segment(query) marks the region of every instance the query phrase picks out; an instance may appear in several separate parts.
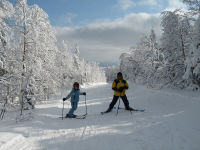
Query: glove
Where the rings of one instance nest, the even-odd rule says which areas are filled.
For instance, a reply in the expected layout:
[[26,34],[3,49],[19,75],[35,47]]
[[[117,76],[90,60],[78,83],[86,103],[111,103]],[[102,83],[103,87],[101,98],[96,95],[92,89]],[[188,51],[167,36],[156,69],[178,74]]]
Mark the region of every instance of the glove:
[[120,92],[122,92],[124,89],[124,87],[121,87],[117,90]]
[[83,92],[83,95],[86,95],[86,92]]
[[67,98],[63,98],[63,101],[67,100],[65,99]]
[[113,91],[117,91],[119,90],[115,87],[111,89],[115,90]]
[[123,88],[127,90],[128,88],[128,86],[126,86]]

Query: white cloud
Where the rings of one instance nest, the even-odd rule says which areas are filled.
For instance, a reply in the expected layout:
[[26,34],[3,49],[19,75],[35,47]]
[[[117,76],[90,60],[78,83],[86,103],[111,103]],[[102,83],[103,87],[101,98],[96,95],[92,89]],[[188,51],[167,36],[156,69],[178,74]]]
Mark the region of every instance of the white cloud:
[[173,11],[177,9],[181,9],[186,10],[187,7],[186,6],[182,1],[183,0],[168,0],[168,8],[166,8],[166,10],[171,11]]
[[56,27],[58,40],[65,40],[71,43],[77,43],[79,46],[81,54],[84,57],[88,60],[94,60],[102,62],[111,62],[118,61],[119,57],[122,52],[127,51],[130,47],[134,45],[138,42],[142,35],[150,32],[151,28],[154,28],[157,34],[160,34],[160,14],[151,14],[141,13],[137,14],[133,13],[117,19],[112,21],[110,20],[98,21],[94,23],[90,24],[86,26],[68,27]]
[[141,7],[146,6],[150,8],[151,9],[155,10],[160,9],[158,10],[163,9],[167,11],[173,11],[177,9],[181,9],[185,10],[187,9],[186,5],[181,1],[183,0],[140,0],[136,1],[132,0],[117,0],[117,3],[114,8],[116,8],[116,7],[121,9],[121,10],[125,11],[131,8],[136,8],[138,7],[143,8]]
[[76,17],[77,17],[77,15],[73,13],[66,13],[68,14],[64,14],[59,17],[57,21],[57,24],[64,25],[71,24],[73,19]]
[[117,4],[113,7],[115,8],[119,8],[124,11],[128,10],[130,8],[134,8],[144,6],[148,6],[152,8],[157,8],[159,7],[160,9],[162,2],[161,4],[161,0],[140,0],[136,2],[133,0],[117,0]]
[[138,2],[138,5],[145,5],[154,6],[158,6],[159,4],[157,0],[142,0]]
[[133,6],[134,6],[134,2],[131,0],[117,0],[117,5],[115,5],[123,10],[126,10]]

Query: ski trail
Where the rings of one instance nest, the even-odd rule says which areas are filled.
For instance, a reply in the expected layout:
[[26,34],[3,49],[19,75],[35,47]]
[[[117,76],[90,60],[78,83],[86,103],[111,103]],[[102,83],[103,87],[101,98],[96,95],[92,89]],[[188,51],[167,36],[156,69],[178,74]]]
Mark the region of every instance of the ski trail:
[[[75,150],[79,149],[84,150],[119,150],[123,149],[144,150],[167,150],[171,149],[180,150],[184,149],[189,150],[199,150],[200,144],[200,123],[198,114],[200,113],[200,101],[196,99],[200,94],[196,93],[193,95],[189,92],[185,97],[179,95],[184,95],[182,91],[158,90],[147,89],[143,86],[136,85],[132,87],[126,92],[131,106],[138,109],[145,109],[144,113],[135,112],[131,113],[120,108],[118,115],[116,117],[116,110],[102,116],[99,112],[106,110],[112,99],[113,93],[110,84],[94,87],[96,86],[80,90],[88,92],[87,93],[88,116],[84,120],[78,119],[60,119],[63,104],[62,100],[55,100],[43,102],[37,105],[34,111],[34,119],[30,121],[15,123],[15,117],[10,112],[5,115],[11,119],[3,120],[0,124],[0,150],[21,150],[25,149],[40,150]],[[85,113],[85,101],[84,96],[81,96],[78,108],[76,114],[80,115]],[[65,102],[64,116],[69,110],[70,106],[70,102]],[[188,97],[192,97],[192,101],[188,101]],[[123,103],[121,101],[121,107],[123,107]]]

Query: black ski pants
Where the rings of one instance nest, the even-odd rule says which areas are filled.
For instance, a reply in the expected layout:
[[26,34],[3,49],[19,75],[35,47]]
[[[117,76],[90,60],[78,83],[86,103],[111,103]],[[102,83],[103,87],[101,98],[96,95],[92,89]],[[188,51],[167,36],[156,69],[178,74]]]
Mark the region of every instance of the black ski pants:
[[[117,102],[119,98],[119,96],[115,96],[114,94],[113,99],[109,106],[109,109],[112,109]],[[129,103],[126,95],[124,96],[120,96],[120,97],[122,100],[124,104],[125,108],[129,108]]]

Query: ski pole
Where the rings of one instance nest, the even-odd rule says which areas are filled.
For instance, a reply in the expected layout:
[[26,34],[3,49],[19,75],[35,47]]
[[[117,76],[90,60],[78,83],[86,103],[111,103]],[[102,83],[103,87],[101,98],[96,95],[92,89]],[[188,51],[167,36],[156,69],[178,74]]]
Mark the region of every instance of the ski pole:
[[116,116],[118,115],[119,108],[120,104],[121,93],[120,91],[119,102],[118,104]]
[[130,110],[131,115],[132,115],[132,111]]
[[118,115],[119,108],[120,104],[120,97],[119,99],[119,103],[118,104],[116,116]]
[[86,94],[85,97],[85,102],[86,114],[87,116],[87,107],[86,98]]
[[63,100],[63,104],[62,113],[62,119],[63,121],[63,116],[64,106],[64,102]]

